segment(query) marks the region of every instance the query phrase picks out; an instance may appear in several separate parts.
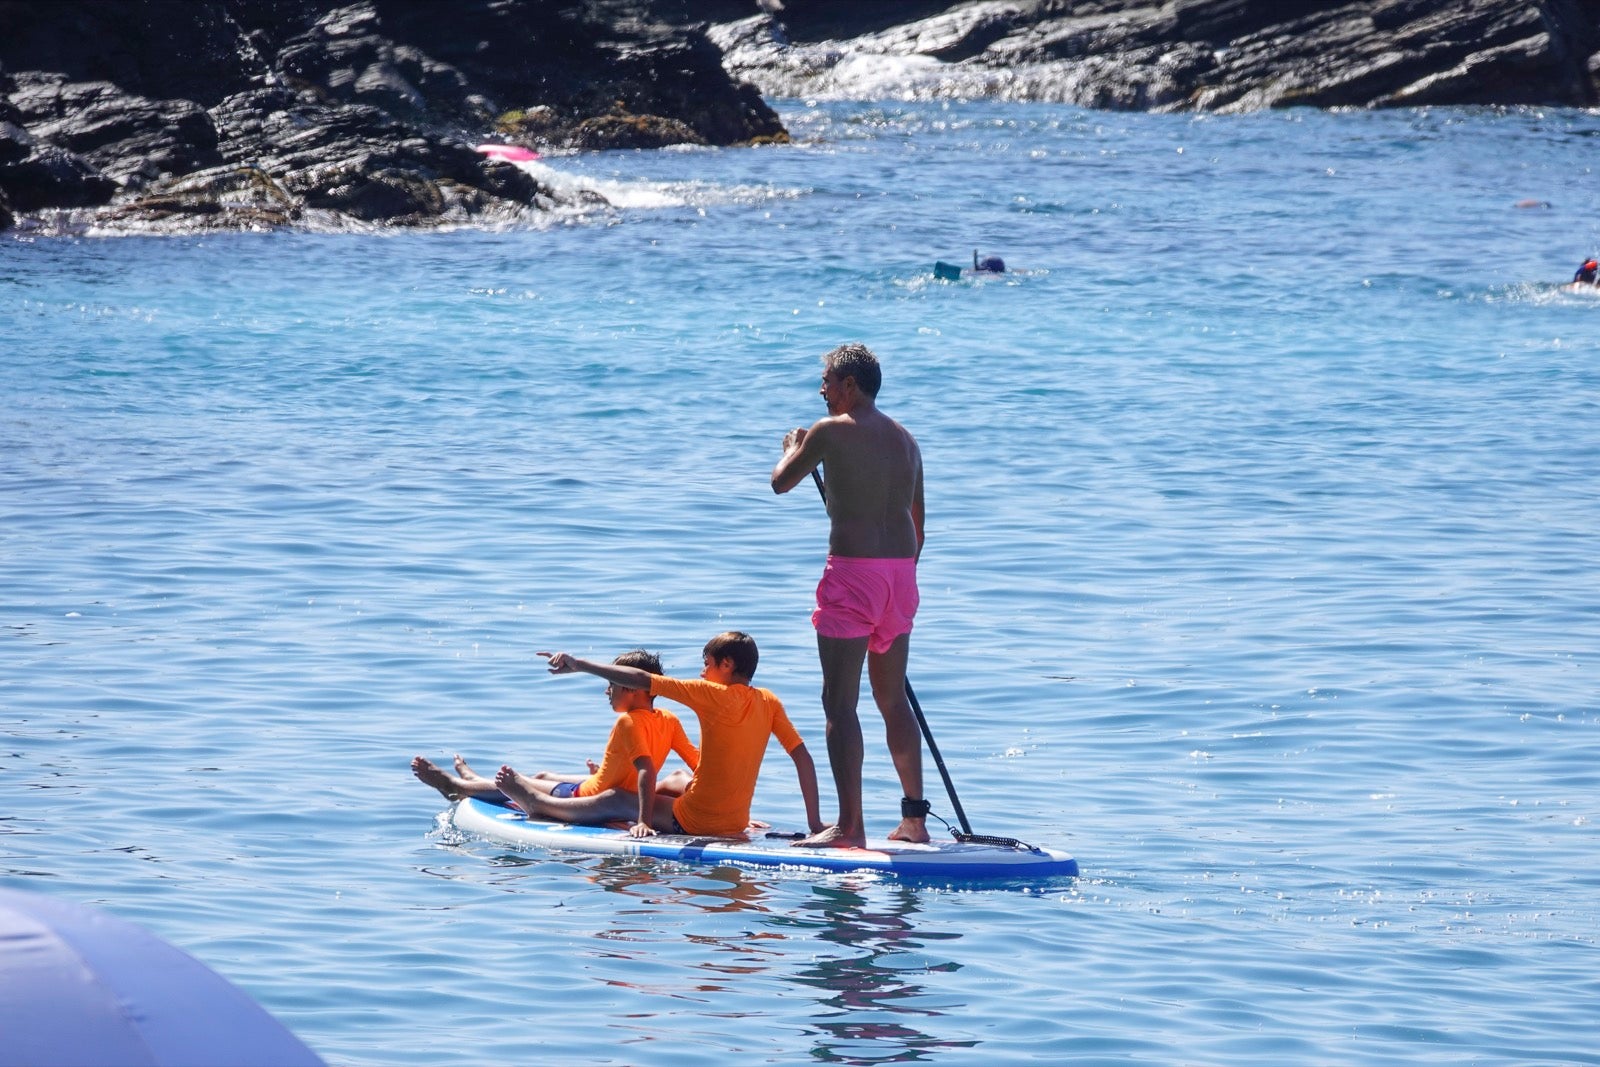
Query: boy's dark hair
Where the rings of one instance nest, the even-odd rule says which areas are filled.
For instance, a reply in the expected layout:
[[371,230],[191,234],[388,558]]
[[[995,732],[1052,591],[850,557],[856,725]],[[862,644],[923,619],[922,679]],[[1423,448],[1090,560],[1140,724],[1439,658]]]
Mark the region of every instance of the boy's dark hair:
[[613,664],[632,667],[643,670],[651,674],[664,676],[665,672],[658,655],[642,649],[635,649],[620,654],[613,660]]
[[727,658],[733,661],[735,672],[748,680],[753,678],[759,659],[759,653],[754,639],[744,632],[729,631],[716,635],[704,645],[703,654],[714,662]]
[[838,347],[824,355],[823,362],[841,380],[847,377],[854,377],[861,391],[871,398],[875,398],[881,386],[882,376],[881,367],[876,357],[864,344],[853,342]]

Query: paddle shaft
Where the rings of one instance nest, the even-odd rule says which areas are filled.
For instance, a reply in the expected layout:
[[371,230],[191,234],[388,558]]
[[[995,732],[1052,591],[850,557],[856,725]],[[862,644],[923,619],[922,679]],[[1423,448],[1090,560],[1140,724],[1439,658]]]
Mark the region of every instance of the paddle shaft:
[[[965,835],[971,837],[973,832],[961,804],[950,776],[908,676],[904,681],[905,693],[952,803],[953,809]],[[827,500],[825,487],[819,471],[813,468],[811,475],[825,505]]]

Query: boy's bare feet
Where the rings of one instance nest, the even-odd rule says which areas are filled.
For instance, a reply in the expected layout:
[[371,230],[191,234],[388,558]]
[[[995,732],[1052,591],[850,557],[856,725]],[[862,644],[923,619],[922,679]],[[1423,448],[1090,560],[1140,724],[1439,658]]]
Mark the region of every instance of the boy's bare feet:
[[462,794],[462,783],[421,755],[414,758],[411,764],[412,773],[425,784],[434,788],[446,798],[453,801],[459,799]]
[[531,816],[538,810],[538,798],[535,793],[529,786],[525,777],[517,773],[508,765],[503,765],[494,777],[495,786],[516,806]]
[[898,827],[887,835],[888,839],[913,843],[927,843],[931,840],[927,831],[924,818],[903,818]]
[[483,776],[479,774],[469,766],[462,756],[458,753],[454,757],[453,763],[456,774],[463,778],[474,779],[483,779]]

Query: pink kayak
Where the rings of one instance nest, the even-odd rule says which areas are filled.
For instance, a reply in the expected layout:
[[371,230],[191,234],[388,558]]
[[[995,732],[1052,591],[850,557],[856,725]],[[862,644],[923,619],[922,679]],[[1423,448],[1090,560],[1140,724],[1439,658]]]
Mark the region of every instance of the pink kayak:
[[487,156],[512,162],[521,162],[539,160],[539,154],[527,148],[521,146],[500,144],[481,144],[474,147],[477,151]]

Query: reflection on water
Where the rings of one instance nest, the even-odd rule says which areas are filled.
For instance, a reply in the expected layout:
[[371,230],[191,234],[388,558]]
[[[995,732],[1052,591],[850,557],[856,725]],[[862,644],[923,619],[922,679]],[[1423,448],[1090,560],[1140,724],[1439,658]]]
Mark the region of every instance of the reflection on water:
[[919,952],[928,941],[957,941],[959,933],[918,928],[913,919],[919,912],[917,893],[912,888],[886,880],[873,885],[873,900],[846,884],[818,885],[797,915],[775,916],[772,923],[840,947],[841,952],[791,976],[791,981],[814,988],[822,994],[816,1025],[818,1036],[810,1055],[823,1062],[858,1064],[918,1061],[933,1049],[976,1046],[976,1042],[938,1039],[909,1024],[908,1016],[937,1016],[943,1013],[924,1002],[929,992],[914,979],[918,975],[959,970],[953,961],[930,959]]
[[[979,1041],[942,1039],[917,1028],[916,1021],[944,1015],[920,977],[959,971],[959,963],[924,951],[930,943],[959,941],[961,933],[918,925],[921,909],[917,889],[889,879],[864,878],[807,885],[798,878],[726,867],[676,873],[654,861],[610,856],[588,867],[588,880],[607,891],[637,897],[638,907],[612,910],[615,921],[592,935],[606,944],[605,955],[629,955],[628,943],[652,943],[652,958],[659,958],[660,942],[682,940],[698,950],[684,961],[695,977],[676,974],[656,984],[608,974],[603,982],[676,998],[725,994],[748,998],[765,983],[803,991],[816,1002],[807,1024],[813,1040],[809,1058],[828,1063],[867,1064],[919,1061],[938,1049],[975,1047]],[[700,913],[733,919],[733,927],[684,933],[669,912],[686,903]]]
[[[593,933],[596,939],[609,943],[605,954],[628,959],[632,950],[623,945],[645,943],[652,947],[638,961],[646,964],[660,957],[662,941],[680,941],[700,949],[686,965],[693,973],[687,977],[671,972],[663,982],[645,983],[632,976],[623,980],[612,974],[600,979],[607,984],[680,999],[687,995],[749,995],[749,978],[782,970],[781,961],[756,942],[783,937],[753,927],[741,917],[745,914],[758,915],[766,913],[767,886],[732,868],[677,872],[656,860],[627,857],[605,857],[589,868],[589,881],[609,892],[636,897],[638,906],[617,908],[611,914],[619,921]],[[670,913],[674,905],[688,904],[704,915],[728,917],[735,924],[729,932],[681,934],[682,921]]]
[[765,889],[761,883],[749,879],[737,868],[719,868],[666,878],[662,862],[649,858],[609,856],[601,859],[589,869],[589,881],[610,892],[637,892],[641,897],[654,903],[685,899],[703,911],[712,914],[764,909]]

